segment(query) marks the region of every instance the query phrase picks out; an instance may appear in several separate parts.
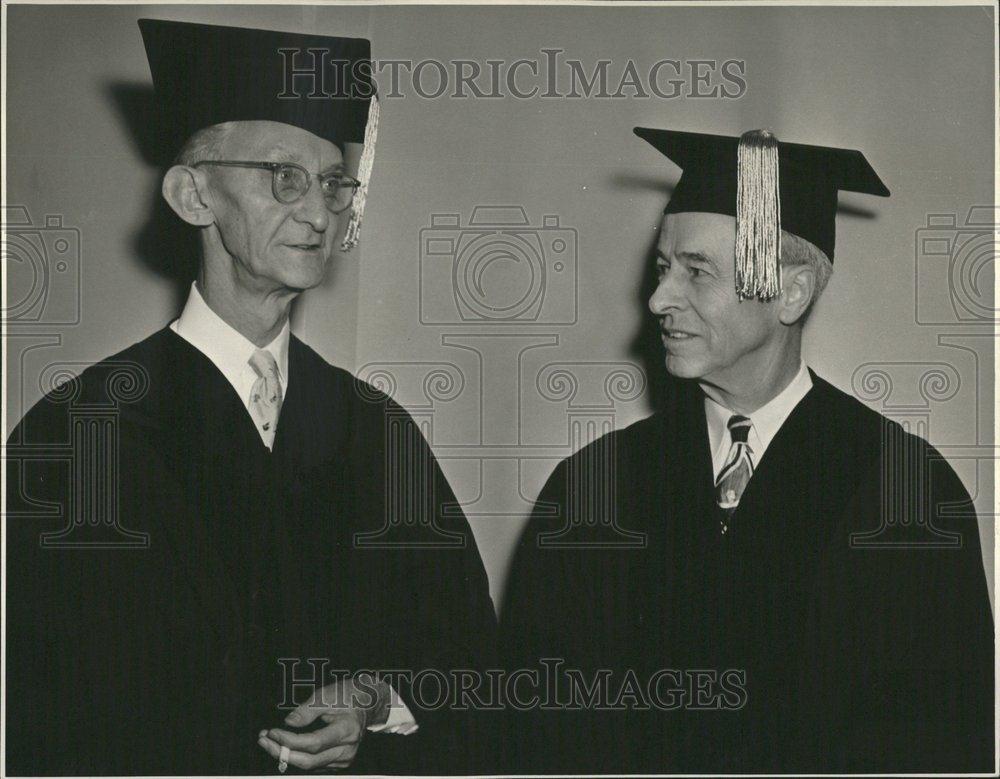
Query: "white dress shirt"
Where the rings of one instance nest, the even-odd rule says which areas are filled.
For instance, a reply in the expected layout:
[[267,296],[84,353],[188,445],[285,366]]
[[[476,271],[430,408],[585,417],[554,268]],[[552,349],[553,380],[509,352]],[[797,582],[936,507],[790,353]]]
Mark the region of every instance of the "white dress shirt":
[[[748,437],[748,444],[752,452],[752,458],[755,470],[768,446],[792,411],[812,387],[812,380],[805,363],[800,361],[799,370],[788,386],[770,401],[749,415],[752,424]],[[728,461],[732,445],[732,441],[728,425],[729,418],[736,413],[705,395],[705,407],[709,445],[712,454],[713,474],[716,480]]]
[[[207,305],[196,284],[192,283],[190,294],[180,318],[171,323],[170,328],[209,358],[234,388],[250,415],[250,404],[251,390],[258,377],[248,361],[258,347],[226,322]],[[288,347],[290,335],[290,328],[287,321],[277,336],[263,348],[273,356],[277,364],[283,396],[287,397],[288,385]],[[272,437],[258,426],[258,432],[266,446],[270,449]]]
[[[258,347],[226,322],[207,305],[196,284],[192,283],[191,290],[181,316],[169,325],[172,330],[208,357],[235,389],[251,418],[250,405],[251,390],[258,377],[248,361]],[[370,726],[369,730],[407,735],[417,730],[418,726],[410,711],[392,687],[389,717],[385,724]],[[283,395],[287,397],[289,376],[288,369],[288,348],[290,336],[290,327],[287,321],[277,336],[263,348],[271,353],[277,364]],[[266,432],[258,427],[258,432],[266,445],[271,448]]]

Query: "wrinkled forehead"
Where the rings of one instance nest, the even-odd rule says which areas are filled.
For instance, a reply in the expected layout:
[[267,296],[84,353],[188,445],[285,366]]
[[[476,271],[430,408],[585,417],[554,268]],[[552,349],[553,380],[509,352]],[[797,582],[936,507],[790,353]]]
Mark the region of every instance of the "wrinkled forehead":
[[703,212],[681,212],[666,214],[662,219],[657,248],[660,253],[666,256],[673,256],[681,254],[704,254],[722,261],[727,260],[732,262],[735,256],[735,244],[736,222],[734,217],[722,214]]
[[230,159],[295,162],[311,170],[323,170],[343,163],[343,154],[337,145],[306,130],[295,126],[273,121],[236,121],[232,126],[223,143],[224,156]]

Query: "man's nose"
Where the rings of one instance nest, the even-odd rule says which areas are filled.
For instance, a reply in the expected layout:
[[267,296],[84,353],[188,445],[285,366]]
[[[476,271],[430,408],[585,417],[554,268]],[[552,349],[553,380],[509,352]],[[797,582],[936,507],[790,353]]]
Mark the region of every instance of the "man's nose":
[[322,193],[322,189],[318,181],[313,181],[308,191],[294,206],[295,210],[294,215],[296,220],[308,224],[317,232],[323,233],[329,228],[332,215],[328,208]]
[[649,309],[654,315],[662,316],[674,309],[682,307],[684,300],[682,284],[677,269],[670,269],[663,274],[649,300]]

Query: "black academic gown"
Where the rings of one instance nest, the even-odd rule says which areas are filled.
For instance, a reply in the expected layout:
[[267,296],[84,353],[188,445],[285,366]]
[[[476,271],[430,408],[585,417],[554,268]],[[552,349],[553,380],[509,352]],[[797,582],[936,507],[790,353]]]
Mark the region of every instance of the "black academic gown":
[[[277,764],[255,744],[258,730],[280,725],[292,699],[300,703],[307,685],[292,688],[286,681],[337,671],[481,668],[491,664],[495,646],[495,620],[484,569],[474,539],[449,487],[411,417],[384,395],[330,365],[293,335],[289,347],[289,382],[272,451],[267,450],[233,387],[203,354],[168,328],[85,371],[78,381],[50,394],[29,412],[10,441],[7,535],[7,771],[16,774],[203,774],[276,773]],[[422,709],[403,680],[395,685],[421,727],[414,735],[366,734],[352,770],[401,773],[469,771],[481,766],[475,717],[443,707]],[[108,449],[87,444],[86,476],[72,476],[72,462],[31,458],[46,443],[63,452],[75,429],[81,441],[111,419],[116,438],[117,475],[111,484]],[[82,484],[117,498],[117,528],[101,522],[62,534]],[[84,491],[79,516],[104,518],[105,497]]]
[[[697,385],[682,382],[667,409],[585,448],[555,469],[541,495],[514,559],[500,623],[507,668],[553,666],[555,658],[591,679],[602,668],[619,680],[600,711],[593,707],[513,712],[507,719],[505,756],[509,770],[563,772],[720,772],[991,771],[993,756],[993,627],[974,511],[968,495],[953,470],[926,444],[812,374],[814,386],[785,421],[763,456],[724,535],[715,499],[703,399]],[[594,463],[603,458],[614,463],[613,475],[615,512],[590,510],[596,524],[577,527],[560,540],[605,542],[598,548],[552,548],[539,543],[542,536],[570,526],[581,512],[568,489],[595,503]],[[933,523],[946,537],[916,523],[920,507],[934,506]],[[626,530],[642,534],[640,548],[616,548]],[[872,535],[884,513],[896,524]],[[883,492],[894,495],[891,509],[880,511]],[[630,671],[648,696],[628,686]],[[644,684],[659,679],[656,698]]]

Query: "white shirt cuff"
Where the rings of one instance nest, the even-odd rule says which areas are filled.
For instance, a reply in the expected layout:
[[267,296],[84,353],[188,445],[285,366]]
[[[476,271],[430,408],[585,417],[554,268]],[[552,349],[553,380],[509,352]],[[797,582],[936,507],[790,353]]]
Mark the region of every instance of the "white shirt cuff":
[[390,709],[386,722],[380,725],[368,726],[368,730],[374,732],[384,732],[392,734],[408,735],[418,730],[419,726],[405,703],[398,695],[394,688],[390,686]]

